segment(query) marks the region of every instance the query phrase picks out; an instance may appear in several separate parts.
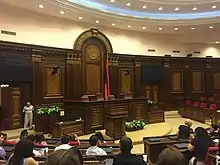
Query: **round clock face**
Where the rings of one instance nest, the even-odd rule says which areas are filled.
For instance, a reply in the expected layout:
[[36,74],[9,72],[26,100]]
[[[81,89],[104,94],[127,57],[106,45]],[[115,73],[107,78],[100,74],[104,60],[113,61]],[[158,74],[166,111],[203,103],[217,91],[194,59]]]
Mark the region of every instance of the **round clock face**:
[[86,50],[87,55],[90,60],[95,60],[99,59],[100,53],[100,51],[97,46],[93,45],[89,45]]

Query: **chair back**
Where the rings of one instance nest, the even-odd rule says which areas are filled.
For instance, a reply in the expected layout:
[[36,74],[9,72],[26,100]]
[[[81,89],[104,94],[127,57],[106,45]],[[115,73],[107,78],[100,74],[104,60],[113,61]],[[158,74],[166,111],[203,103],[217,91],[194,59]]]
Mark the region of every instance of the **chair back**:
[[212,110],[216,110],[217,106],[216,104],[210,104],[209,109]]
[[193,107],[199,107],[199,102],[193,102]]
[[200,103],[200,108],[205,109],[207,108],[207,103]]
[[186,101],[185,99],[185,105],[187,106],[191,106],[192,103],[191,100],[187,99]]
[[219,149],[219,147],[209,147],[206,155],[205,165],[210,165],[211,163],[209,158],[209,154],[212,152],[220,150]]

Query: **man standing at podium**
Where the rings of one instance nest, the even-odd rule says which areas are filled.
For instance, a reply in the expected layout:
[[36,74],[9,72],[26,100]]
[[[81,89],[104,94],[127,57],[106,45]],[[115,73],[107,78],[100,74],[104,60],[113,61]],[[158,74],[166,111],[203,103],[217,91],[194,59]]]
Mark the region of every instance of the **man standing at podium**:
[[33,117],[33,113],[34,109],[33,104],[32,106],[30,102],[27,102],[26,106],[24,106],[23,111],[25,113],[24,122],[24,128],[27,128],[29,124],[29,129],[32,129]]

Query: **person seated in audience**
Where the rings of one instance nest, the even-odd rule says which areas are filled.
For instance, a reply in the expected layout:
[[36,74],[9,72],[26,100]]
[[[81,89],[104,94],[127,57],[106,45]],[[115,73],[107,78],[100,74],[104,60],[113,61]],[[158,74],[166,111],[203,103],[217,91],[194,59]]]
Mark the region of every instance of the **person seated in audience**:
[[35,139],[34,144],[36,146],[47,146],[47,143],[43,134],[41,133],[37,133],[34,138]]
[[211,125],[208,131],[209,135],[214,139],[218,138],[219,135],[218,134],[219,126],[215,124],[211,124]]
[[21,140],[17,143],[15,147],[14,154],[10,157],[8,161],[8,165],[37,165],[36,161],[33,158],[34,154],[33,153],[34,146],[32,141],[28,139],[23,139]]
[[193,124],[191,120],[190,119],[186,119],[185,122],[185,124],[184,125],[180,125],[178,129],[179,130],[178,133],[178,138],[181,139],[189,139],[191,133],[192,135],[193,131],[191,128],[192,124]]
[[65,135],[61,137],[61,142],[62,144],[56,147],[55,150],[55,151],[63,149],[66,149],[67,150],[71,148],[70,144],[69,146],[69,141],[70,141],[68,136],[66,135]]
[[75,134],[72,135],[74,136],[70,136],[70,140],[69,145],[73,146],[76,145],[80,145],[80,142],[78,136]]
[[205,162],[207,152],[209,147],[214,146],[214,143],[211,138],[208,134],[208,133],[205,129],[201,127],[197,127],[195,130],[195,138],[193,138],[191,142],[188,146],[188,150],[192,152],[193,154],[193,158],[190,160],[190,164],[194,164],[196,160],[197,164],[198,165],[203,164],[204,160]]
[[86,150],[86,155],[107,155],[107,154],[103,149],[98,147],[100,141],[99,140],[97,136],[96,135],[92,135],[89,139],[89,142],[91,146]]
[[[28,139],[32,141],[34,143],[35,140],[35,136],[33,135],[28,135],[26,139]],[[41,153],[38,151],[34,149],[33,152],[34,155],[37,156],[41,156]]]
[[101,144],[102,143],[106,143],[106,141],[105,141],[102,133],[100,132],[96,132],[95,134],[98,138]]
[[8,140],[7,138],[7,134],[1,133],[0,134],[0,143],[10,145],[14,145],[18,142],[12,140]]
[[[3,147],[0,146],[0,160],[5,160],[6,153]],[[4,143],[2,142],[4,141],[0,142],[0,144]]]
[[28,134],[28,130],[24,129],[26,130],[23,130],[20,134],[20,140],[27,138]]
[[131,154],[131,151],[133,147],[132,140],[128,137],[123,137],[122,139],[121,137],[119,144],[120,142],[120,147],[121,153],[113,158],[113,165],[143,165],[147,164],[142,160],[144,159],[142,159],[136,155]]
[[165,148],[159,155],[159,157],[158,157],[156,165],[188,165],[188,163],[183,154],[178,150],[174,148]]
[[68,150],[63,150],[63,149],[56,151],[49,155],[47,160],[46,161],[46,165],[83,165],[83,161],[82,156],[79,150],[78,149],[73,147],[74,148],[72,148]]

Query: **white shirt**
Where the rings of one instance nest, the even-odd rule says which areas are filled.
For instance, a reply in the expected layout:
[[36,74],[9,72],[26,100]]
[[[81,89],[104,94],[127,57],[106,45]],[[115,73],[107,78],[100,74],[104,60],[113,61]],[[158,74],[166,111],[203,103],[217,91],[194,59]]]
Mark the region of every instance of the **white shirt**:
[[69,150],[67,149],[73,148],[68,144],[64,144],[57,146],[55,149],[55,151],[63,149]]
[[97,146],[92,146],[88,148],[86,152],[86,155],[107,155],[107,153],[102,149]]
[[24,112],[29,111],[33,111],[34,109],[34,108],[31,104],[28,108],[28,106],[24,106],[23,111]]

